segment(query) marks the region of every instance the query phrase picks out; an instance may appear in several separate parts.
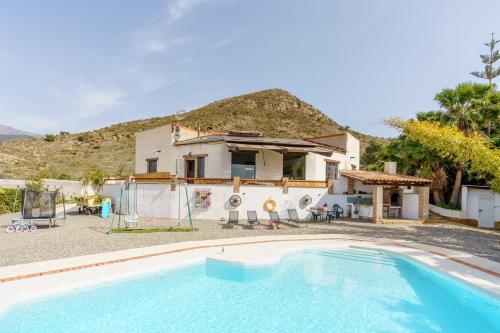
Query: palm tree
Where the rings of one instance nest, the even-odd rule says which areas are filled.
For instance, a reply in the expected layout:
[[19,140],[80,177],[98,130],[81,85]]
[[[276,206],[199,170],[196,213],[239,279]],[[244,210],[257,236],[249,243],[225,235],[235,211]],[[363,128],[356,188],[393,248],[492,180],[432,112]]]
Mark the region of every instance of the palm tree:
[[479,106],[483,104],[485,99],[489,92],[489,88],[488,85],[473,83],[462,83],[453,88],[448,88],[444,89],[434,97],[437,102],[438,102],[439,106],[445,110],[447,117],[444,117],[447,123],[454,124],[461,130],[468,135],[477,128],[480,121]]
[[[435,96],[435,100],[438,102],[439,106],[445,110],[447,115],[446,119],[448,123],[456,126],[468,136],[478,127],[481,122],[481,115],[479,111],[489,93],[490,87],[487,85],[475,83],[463,83],[458,85],[454,89],[448,88],[443,90]],[[460,191],[463,172],[463,165],[456,165],[455,181],[453,187],[452,195],[450,199],[451,204],[458,205]]]

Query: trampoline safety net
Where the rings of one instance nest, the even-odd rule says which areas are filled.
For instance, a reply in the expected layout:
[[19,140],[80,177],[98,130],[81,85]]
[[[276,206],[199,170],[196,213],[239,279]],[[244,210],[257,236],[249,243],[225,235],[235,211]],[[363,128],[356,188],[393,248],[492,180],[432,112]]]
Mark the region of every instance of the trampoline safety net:
[[39,192],[31,190],[23,190],[22,211],[22,215],[24,219],[33,219],[56,218],[56,202],[58,194],[58,191],[53,191]]

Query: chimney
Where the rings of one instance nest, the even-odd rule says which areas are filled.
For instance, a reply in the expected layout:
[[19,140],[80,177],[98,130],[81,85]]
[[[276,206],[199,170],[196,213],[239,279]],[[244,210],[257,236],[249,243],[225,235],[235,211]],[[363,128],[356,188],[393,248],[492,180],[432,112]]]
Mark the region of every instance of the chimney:
[[391,174],[396,174],[397,172],[397,163],[395,162],[384,162],[384,173]]

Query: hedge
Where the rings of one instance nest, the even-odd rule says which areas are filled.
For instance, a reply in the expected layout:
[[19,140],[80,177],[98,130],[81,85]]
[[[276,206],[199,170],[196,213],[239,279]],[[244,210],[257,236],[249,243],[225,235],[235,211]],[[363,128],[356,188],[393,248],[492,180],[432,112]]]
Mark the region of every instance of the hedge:
[[17,203],[15,209],[15,211],[19,211],[21,208],[21,195],[19,191],[15,189],[4,189],[0,188],[0,214],[4,214],[7,213],[12,212],[13,205],[16,197],[16,191],[17,193]]

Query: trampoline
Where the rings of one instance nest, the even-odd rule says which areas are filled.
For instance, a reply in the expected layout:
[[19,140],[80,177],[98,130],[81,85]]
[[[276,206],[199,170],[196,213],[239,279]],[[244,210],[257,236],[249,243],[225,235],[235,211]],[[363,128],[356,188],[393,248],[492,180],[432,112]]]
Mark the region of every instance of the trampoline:
[[[34,221],[49,221],[49,227],[54,226],[58,220],[66,220],[66,214],[64,200],[64,195],[61,191],[60,193],[62,197],[63,213],[61,216],[57,216],[56,207],[57,200],[60,190],[39,192],[37,191],[26,189],[21,189],[21,217],[17,218],[12,218],[12,226],[22,224],[32,226]],[[17,200],[17,194],[16,196],[16,202]]]

